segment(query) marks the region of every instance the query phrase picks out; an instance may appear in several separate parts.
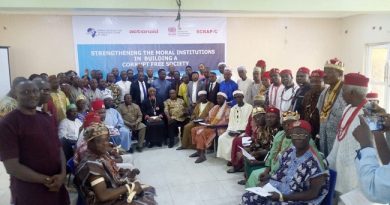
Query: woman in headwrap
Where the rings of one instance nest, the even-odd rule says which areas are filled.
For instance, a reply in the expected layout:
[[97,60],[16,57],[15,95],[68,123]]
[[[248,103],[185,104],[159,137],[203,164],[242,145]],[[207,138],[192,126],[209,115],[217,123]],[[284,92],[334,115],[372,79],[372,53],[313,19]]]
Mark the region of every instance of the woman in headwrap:
[[119,169],[116,165],[115,161],[108,155],[109,145],[109,130],[103,123],[93,123],[84,131],[84,139],[87,143],[87,150],[82,160],[76,170],[75,183],[80,189],[82,196],[88,205],[120,205],[124,204],[137,205],[153,205],[157,204],[154,199],[155,193],[155,188],[141,184],[134,178],[139,172],[126,169]]

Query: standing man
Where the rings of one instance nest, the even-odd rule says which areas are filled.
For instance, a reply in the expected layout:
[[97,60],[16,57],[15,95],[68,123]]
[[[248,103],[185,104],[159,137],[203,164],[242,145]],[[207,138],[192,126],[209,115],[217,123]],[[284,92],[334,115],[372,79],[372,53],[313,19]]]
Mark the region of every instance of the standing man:
[[149,89],[150,85],[144,81],[144,77],[143,73],[139,73],[137,81],[134,81],[131,86],[130,93],[132,97],[132,99],[137,105],[141,106],[142,102],[148,97],[147,90]]
[[206,85],[207,95],[207,100],[213,103],[214,104],[216,104],[217,94],[219,91],[219,86],[220,86],[218,82],[217,81],[217,77],[215,72],[210,72],[210,79],[209,84]]
[[226,67],[226,63],[225,62],[221,62],[217,64],[219,65],[217,66],[220,73],[220,75],[217,79],[217,82],[220,83],[223,81],[224,81],[224,71]]
[[199,74],[199,80],[203,80],[205,77],[204,73],[205,73],[206,68],[204,64],[202,63],[201,62],[198,66]]
[[296,111],[297,112],[302,116],[304,115],[303,111],[302,102],[305,95],[310,89],[310,81],[309,79],[310,71],[309,69],[305,67],[300,67],[302,68],[299,68],[296,74],[296,82],[299,87],[299,88],[296,92],[296,93],[292,101],[292,111]]
[[150,85],[152,85],[152,84],[157,78],[153,76],[153,68],[151,67],[150,66],[147,70],[147,79],[149,80],[145,81]]
[[81,87],[82,87],[82,83],[79,77],[77,76],[72,72],[71,71],[68,75],[70,76],[70,84],[71,82],[70,91],[70,97],[69,99],[70,103],[76,103],[76,99],[78,96],[83,94]]
[[17,108],[16,91],[16,85],[23,81],[27,80],[26,78],[22,77],[17,77],[13,80],[12,84],[11,89],[6,96],[3,97],[0,101],[0,119],[2,119],[7,114],[13,110]]
[[115,67],[113,68],[112,69],[111,73],[113,74],[115,78],[115,82],[119,82],[121,79],[120,75],[119,74],[119,69]]
[[217,157],[222,158],[230,162],[231,160],[231,152],[232,144],[234,137],[238,137],[241,133],[245,131],[248,119],[251,114],[253,107],[249,104],[244,102],[244,95],[242,91],[236,90],[233,95],[237,102],[237,105],[233,106],[230,111],[229,120],[227,131],[222,134],[218,139]]
[[204,90],[205,88],[203,81],[199,80],[199,75],[197,72],[193,72],[191,76],[192,76],[192,82],[191,80],[188,84],[188,97],[190,105],[191,110],[195,107],[198,100],[198,98],[197,94],[200,90]]
[[227,95],[227,99],[226,100],[229,106],[233,106],[237,103],[236,102],[233,98],[233,92],[237,90],[238,89],[238,85],[232,80],[231,81],[232,73],[232,72],[230,68],[225,67],[224,70],[224,82],[223,80],[220,84],[220,92],[222,92],[226,94]]
[[116,85],[120,88],[121,92],[120,99],[121,103],[124,102],[124,95],[130,93],[130,88],[132,83],[129,81],[127,81],[127,72],[125,71],[121,71],[120,76],[121,80],[117,82],[116,81]]
[[111,90],[112,95],[114,102],[115,108],[117,108],[121,102],[123,100],[121,99],[122,93],[121,88],[116,84],[115,83],[115,77],[112,73],[108,73],[110,74],[107,74],[107,89]]
[[260,94],[260,90],[262,86],[261,80],[260,75],[261,77],[261,71],[259,67],[255,67],[253,71],[253,81],[249,87],[247,94],[248,98],[247,96],[248,101],[247,102],[252,105],[253,105],[254,97]]
[[170,83],[167,79],[166,81],[166,71],[163,69],[159,69],[158,73],[159,77],[159,78],[152,83],[152,87],[154,87],[155,88],[157,93],[156,94],[157,97],[160,102],[164,102],[167,98],[168,99],[169,94],[168,93],[171,87],[171,81]]
[[285,69],[280,72],[281,79],[283,84],[284,88],[282,91],[280,101],[280,105],[276,105],[279,107],[277,107],[282,113],[291,110],[292,102],[293,99],[297,90],[299,89],[299,86],[294,84],[294,83],[291,70]]
[[269,105],[269,89],[271,85],[271,82],[270,73],[271,72],[267,71],[262,74],[261,81],[262,85],[260,89],[259,94],[260,95],[265,97],[265,105]]
[[138,133],[138,142],[137,151],[142,152],[143,147],[145,139],[146,127],[146,125],[142,123],[142,113],[139,106],[137,104],[133,103],[132,102],[132,95],[128,94],[125,94],[124,99],[124,103],[119,106],[117,110],[121,115],[123,119],[125,125],[133,131],[137,131]]
[[184,100],[185,107],[188,108],[190,104],[189,105],[188,90],[189,76],[186,74],[185,73],[182,77],[182,82],[179,87],[178,94],[179,97]]
[[11,195],[14,203],[20,205],[46,204],[63,205],[70,205],[69,198],[66,188],[63,184],[66,176],[66,161],[56,129],[49,115],[36,111],[36,107],[40,100],[40,92],[37,86],[31,81],[22,81],[16,87],[16,95],[19,106],[0,121],[0,129],[2,133],[0,136],[0,157],[3,162],[8,174],[11,176]]
[[322,153],[326,156],[328,156],[333,146],[336,137],[338,124],[342,116],[343,111],[346,106],[346,103],[343,98],[343,89],[342,91],[343,84],[342,80],[343,76],[344,64],[336,58],[325,63],[324,69],[325,74],[324,78],[324,82],[329,85],[322,92],[318,100],[317,107],[320,113],[320,149]]
[[189,65],[187,66],[186,66],[185,70],[185,74],[188,75],[189,79],[189,81],[192,81],[191,75],[193,71],[191,66]]
[[66,110],[68,105],[70,104],[68,99],[65,94],[59,88],[59,82],[56,76],[54,75],[52,75],[48,77],[48,82],[49,80],[51,90],[50,95],[57,112],[56,114],[57,118],[57,122],[61,122],[62,120],[66,118]]
[[358,187],[359,180],[354,162],[356,156],[356,152],[360,147],[359,143],[355,139],[353,135],[354,129],[360,125],[360,121],[359,116],[364,114],[363,108],[367,103],[366,96],[369,79],[358,73],[349,73],[344,76],[344,83],[342,88],[343,92],[342,96],[347,104],[347,106],[342,113],[341,120],[338,122],[336,138],[330,153],[326,159],[329,163],[329,167],[337,172],[337,179],[335,188],[336,192],[336,197],[349,192]]
[[261,75],[265,74],[263,73],[266,72],[266,62],[263,60],[258,60],[255,66],[255,67],[260,68]]
[[174,79],[174,74],[176,69],[175,68],[173,64],[170,64],[168,68],[168,73],[166,79],[167,80],[171,82],[171,84]]
[[96,79],[92,79],[89,81],[89,85],[90,89],[84,90],[83,92],[86,98],[87,98],[87,102],[91,102],[95,100],[96,100],[98,91],[97,92],[98,82]]
[[274,68],[270,70],[271,84],[269,88],[268,95],[268,101],[267,107],[275,107],[279,109],[281,100],[281,95],[284,88],[284,87],[281,82],[280,71],[278,68]]
[[251,101],[249,91],[250,93],[250,87],[253,83],[253,81],[247,77],[247,71],[245,67],[243,66],[241,66],[237,68],[240,79],[237,80],[238,88],[239,90],[243,91],[244,95],[244,101],[248,103],[252,102]]
[[[142,64],[138,64],[137,67],[137,74],[134,75],[132,79],[132,81],[136,81],[138,78],[139,74],[143,74],[144,76],[144,81],[147,82],[148,82],[148,77],[144,72],[144,68]],[[153,77],[153,73],[152,71],[152,75]]]

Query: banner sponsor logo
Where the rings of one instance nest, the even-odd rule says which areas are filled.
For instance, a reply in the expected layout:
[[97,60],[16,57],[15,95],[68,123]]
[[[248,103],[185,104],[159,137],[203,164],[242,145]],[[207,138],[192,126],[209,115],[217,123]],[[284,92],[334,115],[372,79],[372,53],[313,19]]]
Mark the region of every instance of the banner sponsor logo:
[[159,32],[159,30],[157,29],[150,29],[152,30],[144,29],[132,29],[128,31],[130,32],[128,33],[133,34],[158,34]]

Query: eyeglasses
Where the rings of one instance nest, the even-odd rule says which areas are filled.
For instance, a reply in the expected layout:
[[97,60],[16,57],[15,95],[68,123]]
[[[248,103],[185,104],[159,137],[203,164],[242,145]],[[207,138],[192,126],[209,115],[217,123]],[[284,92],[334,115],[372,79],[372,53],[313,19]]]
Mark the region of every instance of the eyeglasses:
[[308,135],[306,134],[291,134],[289,135],[291,139],[295,139],[300,140],[306,139]]

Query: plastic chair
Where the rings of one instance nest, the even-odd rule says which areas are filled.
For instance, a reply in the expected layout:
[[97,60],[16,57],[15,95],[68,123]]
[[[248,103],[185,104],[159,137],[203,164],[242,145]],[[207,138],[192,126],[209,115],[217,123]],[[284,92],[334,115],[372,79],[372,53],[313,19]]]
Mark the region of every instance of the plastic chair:
[[329,181],[329,189],[328,193],[321,204],[322,205],[331,205],[333,204],[333,200],[335,193],[335,188],[337,176],[337,172],[331,169],[329,169],[330,178]]

